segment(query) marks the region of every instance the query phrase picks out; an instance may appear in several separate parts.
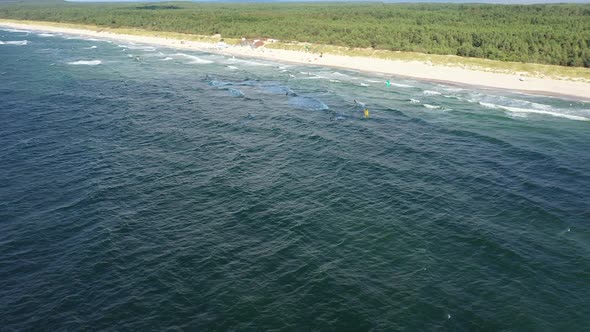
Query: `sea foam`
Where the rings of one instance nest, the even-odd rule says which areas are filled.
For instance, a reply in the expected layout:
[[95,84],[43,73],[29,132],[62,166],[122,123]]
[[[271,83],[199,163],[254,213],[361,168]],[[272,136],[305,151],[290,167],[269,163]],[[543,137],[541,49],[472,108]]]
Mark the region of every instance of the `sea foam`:
[[187,58],[193,60],[188,64],[209,64],[214,62],[212,61],[203,59],[196,56],[186,54],[182,53],[176,53],[175,56],[179,56]]
[[102,64],[102,61],[100,60],[80,60],[78,61],[68,62],[68,64],[73,65],[85,65],[94,66]]
[[411,88],[414,86],[399,83],[395,83],[391,82],[390,84],[393,86],[397,87],[406,88]]
[[0,45],[18,45],[20,46],[29,44],[27,40],[23,40],[21,41],[0,41]]
[[21,33],[30,33],[31,31],[17,29],[5,28],[0,28],[0,30],[3,30],[8,32]]
[[425,95],[440,95],[441,93],[437,91],[430,90],[426,90],[422,93]]
[[[583,121],[590,121],[590,118],[581,116],[564,113],[554,110],[549,111],[547,110],[541,110],[530,108],[526,108],[507,106],[490,103],[483,102],[479,102],[479,104],[485,107],[493,109],[502,109],[513,113],[520,114],[537,114],[546,115],[565,118],[572,120]],[[547,104],[543,106],[548,106]]]

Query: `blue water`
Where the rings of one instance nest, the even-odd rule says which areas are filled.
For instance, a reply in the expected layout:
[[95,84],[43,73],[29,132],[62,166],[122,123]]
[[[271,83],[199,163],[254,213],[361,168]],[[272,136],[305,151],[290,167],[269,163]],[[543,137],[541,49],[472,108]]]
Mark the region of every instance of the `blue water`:
[[[303,66],[138,45],[13,30],[0,30],[0,323],[0,330],[227,330],[440,331],[580,331],[590,326],[590,104],[571,100],[464,88],[329,68]],[[363,106],[370,110],[370,119],[363,118]]]

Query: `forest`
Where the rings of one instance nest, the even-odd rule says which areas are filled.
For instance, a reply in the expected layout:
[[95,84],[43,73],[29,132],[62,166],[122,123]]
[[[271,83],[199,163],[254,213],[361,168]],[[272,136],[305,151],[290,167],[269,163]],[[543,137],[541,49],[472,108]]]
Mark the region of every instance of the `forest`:
[[272,38],[284,41],[296,41],[349,47],[418,52],[430,54],[446,54],[506,61],[524,62],[582,67],[590,67],[590,4],[511,5],[459,4],[387,4],[375,2],[355,3],[195,3],[180,2],[160,3],[46,3],[0,3],[0,18],[75,23],[111,27],[122,27],[205,35],[219,34],[227,38]]

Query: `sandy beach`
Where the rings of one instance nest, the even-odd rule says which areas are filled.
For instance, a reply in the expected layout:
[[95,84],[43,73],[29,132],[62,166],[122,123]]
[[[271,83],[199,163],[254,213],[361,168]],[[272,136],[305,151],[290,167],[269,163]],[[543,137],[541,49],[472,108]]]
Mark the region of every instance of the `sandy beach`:
[[388,60],[366,57],[353,57],[325,53],[321,55],[306,52],[265,48],[265,47],[254,48],[247,46],[227,46],[221,47],[217,44],[151,36],[123,34],[100,30],[77,29],[52,25],[45,25],[41,22],[33,24],[18,23],[0,20],[0,27],[74,35],[111,40],[122,41],[221,54],[238,57],[257,58],[292,63],[334,67],[406,77],[422,80],[444,82],[455,84],[475,86],[496,89],[501,89],[553,96],[563,96],[577,99],[590,100],[590,83],[531,77],[523,77],[513,74],[503,74],[430,64],[425,62],[413,61]]

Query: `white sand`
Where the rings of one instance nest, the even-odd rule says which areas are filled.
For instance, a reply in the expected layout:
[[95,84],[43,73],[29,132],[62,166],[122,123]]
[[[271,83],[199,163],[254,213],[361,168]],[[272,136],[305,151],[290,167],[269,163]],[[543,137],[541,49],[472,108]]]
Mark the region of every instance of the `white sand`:
[[401,76],[430,81],[441,81],[458,84],[527,92],[538,94],[570,96],[579,99],[590,100],[590,83],[552,79],[527,77],[523,80],[517,75],[486,72],[453,67],[434,65],[425,62],[392,60],[387,60],[365,57],[355,57],[327,54],[321,56],[304,52],[261,48],[255,49],[248,47],[232,46],[224,48],[220,48],[215,44],[157,37],[113,33],[108,31],[98,31],[51,26],[40,23],[36,24],[28,24],[9,22],[0,20],[0,26],[17,29],[78,35],[104,39],[162,46],[174,48],[208,52],[240,57],[260,58],[284,62],[346,68],[356,70]]

